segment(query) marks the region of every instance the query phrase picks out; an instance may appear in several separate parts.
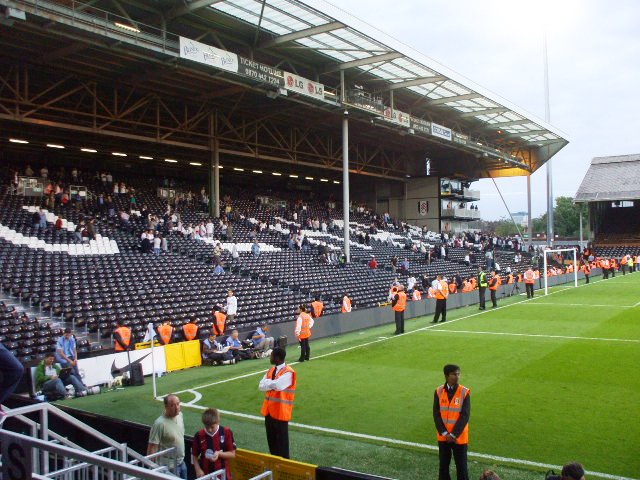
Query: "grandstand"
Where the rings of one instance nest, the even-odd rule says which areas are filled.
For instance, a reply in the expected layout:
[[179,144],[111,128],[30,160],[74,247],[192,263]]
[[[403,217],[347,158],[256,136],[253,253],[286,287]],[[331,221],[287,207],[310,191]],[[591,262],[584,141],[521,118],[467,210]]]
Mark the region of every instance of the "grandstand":
[[[319,296],[325,304],[325,317],[314,333],[319,339],[391,323],[390,308],[384,308],[392,282],[415,277],[425,288],[436,275],[463,280],[476,275],[479,266],[499,264],[503,282],[532,262],[520,237],[494,240],[492,235],[468,232],[470,222],[479,218],[480,193],[470,187],[479,178],[532,174],[568,143],[560,131],[389,38],[329,4],[301,1],[266,2],[226,0],[209,3],[91,2],[0,0],[4,17],[0,34],[6,53],[0,61],[1,193],[0,226],[1,342],[27,366],[36,365],[68,326],[78,334],[81,363],[97,385],[112,379],[113,333],[117,320],[132,327],[135,342],[143,342],[149,324],[196,322],[203,337],[211,331],[211,312],[231,287],[237,294],[241,310],[229,329],[238,328],[243,335],[267,323],[273,335],[291,338],[297,306]],[[407,318],[420,318],[433,312],[433,299],[410,302]],[[142,237],[149,229],[163,237],[167,247],[155,255]],[[476,292],[451,295],[450,308],[475,304]],[[341,313],[343,295],[353,299],[354,312]],[[145,360],[144,373],[172,371],[167,364],[156,370]],[[500,299],[514,294],[514,285],[500,287]],[[373,255],[380,265],[374,275],[367,266]],[[570,280],[560,273],[550,286]],[[259,256],[250,251],[254,240],[260,246]],[[45,224],[34,221],[41,211]],[[406,259],[409,270],[397,268]]]

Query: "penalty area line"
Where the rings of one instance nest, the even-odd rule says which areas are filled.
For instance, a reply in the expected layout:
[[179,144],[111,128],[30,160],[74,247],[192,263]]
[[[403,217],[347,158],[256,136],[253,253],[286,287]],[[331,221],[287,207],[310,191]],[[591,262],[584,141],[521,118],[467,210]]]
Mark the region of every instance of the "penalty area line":
[[640,340],[634,339],[601,338],[597,337],[564,336],[562,335],[534,334],[515,333],[505,332],[474,331],[464,330],[445,330],[441,329],[435,331],[441,333],[460,333],[484,335],[512,336],[525,337],[533,337],[555,339],[583,340],[596,341],[626,342],[631,343],[640,343]]
[[[337,435],[344,437],[380,442],[394,446],[400,445],[410,447],[433,451],[438,451],[438,446],[433,445],[394,439],[385,437],[353,432],[330,428],[304,424],[295,422],[289,422],[289,425],[298,429]],[[548,469],[556,469],[561,470],[561,466],[514,458],[498,456],[482,453],[470,452],[467,453],[469,457],[516,465]],[[264,417],[260,416],[224,410],[218,410],[225,415],[252,420],[260,422],[264,421]],[[590,472],[584,472],[591,476],[613,480],[638,480],[632,478],[619,476],[598,472]],[[209,407],[189,404],[183,404],[189,408],[193,408],[199,410],[204,410]]]

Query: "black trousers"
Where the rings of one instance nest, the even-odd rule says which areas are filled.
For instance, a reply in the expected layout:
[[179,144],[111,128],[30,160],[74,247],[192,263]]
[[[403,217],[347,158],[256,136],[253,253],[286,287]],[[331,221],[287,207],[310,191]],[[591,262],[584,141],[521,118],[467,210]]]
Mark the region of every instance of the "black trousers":
[[589,284],[589,275],[585,275],[585,283],[588,284]]
[[435,313],[433,321],[434,323],[438,322],[438,320],[441,314],[442,314],[442,322],[446,321],[447,309],[446,299],[438,299],[437,298],[436,303]]
[[279,456],[285,458],[289,458],[288,422],[275,419],[268,414],[265,418],[265,423],[267,438],[269,449],[271,455]]
[[603,279],[608,279],[609,275],[609,271],[610,270],[602,268],[604,269],[602,269]]
[[299,361],[308,360],[309,360],[310,354],[309,338],[304,338],[306,339],[300,339],[300,341],[299,341],[301,349]]
[[496,295],[497,291],[495,290],[491,290],[490,288],[490,297],[492,302],[492,306],[495,307],[497,307],[497,299]]
[[481,309],[485,309],[485,295],[486,287],[479,287],[479,308]]
[[532,298],[534,297],[534,293],[533,284],[529,283],[526,283],[525,286],[526,290],[527,298]]
[[404,333],[404,311],[398,312],[400,311],[394,311],[395,315],[395,319],[396,329],[395,334],[399,334]]
[[466,444],[460,445],[454,443],[438,442],[439,446],[439,471],[438,480],[451,480],[449,469],[452,455],[453,455],[456,467],[456,476],[457,480],[468,480],[467,455],[468,446]]

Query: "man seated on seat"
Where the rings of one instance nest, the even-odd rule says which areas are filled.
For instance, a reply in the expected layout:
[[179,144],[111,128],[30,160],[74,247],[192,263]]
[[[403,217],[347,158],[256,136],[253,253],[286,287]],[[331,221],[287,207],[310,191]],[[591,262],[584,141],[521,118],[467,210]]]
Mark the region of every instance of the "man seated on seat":
[[215,333],[212,332],[209,336],[203,343],[203,360],[208,360],[215,364],[222,365],[231,364],[235,363],[233,356],[228,347],[217,341]]
[[269,356],[274,346],[274,337],[267,337],[266,332],[268,332],[269,328],[268,326],[257,327],[250,337],[253,344],[253,350],[256,352],[261,354],[261,356]]
[[236,362],[245,359],[251,358],[251,349],[245,349],[241,341],[238,337],[238,330],[234,329],[229,337],[227,337],[226,344],[233,356]]
[[56,346],[55,358],[62,368],[72,368],[75,375],[80,379],[80,374],[78,369],[77,354],[77,342],[70,328],[65,328],[63,336],[59,337]]
[[73,385],[76,396],[87,396],[87,389],[79,378],[73,372],[73,367],[62,369],[54,363],[55,357],[54,353],[47,353],[45,357],[36,368],[36,389],[41,390],[48,400],[56,400],[64,398],[71,398],[73,395],[67,393],[65,385]]

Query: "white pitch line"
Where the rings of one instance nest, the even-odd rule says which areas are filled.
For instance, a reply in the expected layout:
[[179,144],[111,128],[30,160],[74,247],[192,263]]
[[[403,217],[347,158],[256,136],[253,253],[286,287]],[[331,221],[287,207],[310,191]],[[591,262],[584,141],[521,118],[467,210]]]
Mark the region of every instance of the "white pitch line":
[[[360,433],[351,432],[337,429],[316,426],[293,422],[288,424],[299,429],[334,434],[350,438],[356,438],[373,441],[381,442],[392,445],[400,445],[434,451],[438,451],[438,446],[383,437]],[[517,465],[524,465],[539,468],[560,470],[562,466],[548,464],[527,460],[497,456],[482,453],[468,452],[468,456],[488,460]],[[223,414],[236,417],[248,419],[260,422],[264,421],[264,417],[248,414],[223,410],[218,410]],[[613,480],[638,480],[632,478],[619,476],[603,473],[590,471],[585,473],[591,476]],[[209,407],[187,404],[182,405],[200,410],[204,410]]]
[[633,308],[638,305],[640,305],[640,301],[637,305],[620,305],[598,304],[590,304],[568,303],[563,303],[541,302],[536,302],[529,305],[541,305],[564,306],[588,307],[598,307],[621,308]]
[[[372,341],[338,350],[314,357],[309,361],[314,361],[323,358],[386,341],[392,340],[419,332],[450,325],[458,321],[497,311],[502,309],[529,302],[565,291],[569,288],[572,289],[593,285],[604,280],[598,280],[587,284],[583,284],[576,287],[568,287],[561,285],[550,288],[558,289],[545,296],[540,296],[516,302],[493,309],[485,310],[445,322],[426,326],[407,333],[396,335],[389,337],[381,337]],[[264,375],[267,370],[260,370],[238,376],[201,385],[173,393],[178,394],[209,387],[259,375]],[[293,362],[288,365],[296,365],[300,362]]]
[[640,343],[640,340],[636,339],[626,339],[608,338],[590,337],[570,336],[539,334],[528,334],[520,333],[498,332],[480,331],[458,330],[436,330],[436,332],[443,333],[463,333],[485,335],[513,336],[528,337],[537,337],[541,338],[582,340],[599,341],[624,342],[635,343]]
[[188,390],[188,392],[193,394],[194,395],[194,399],[189,402],[183,403],[181,404],[185,406],[190,406],[196,404],[200,401],[202,397],[201,393],[195,390]]

